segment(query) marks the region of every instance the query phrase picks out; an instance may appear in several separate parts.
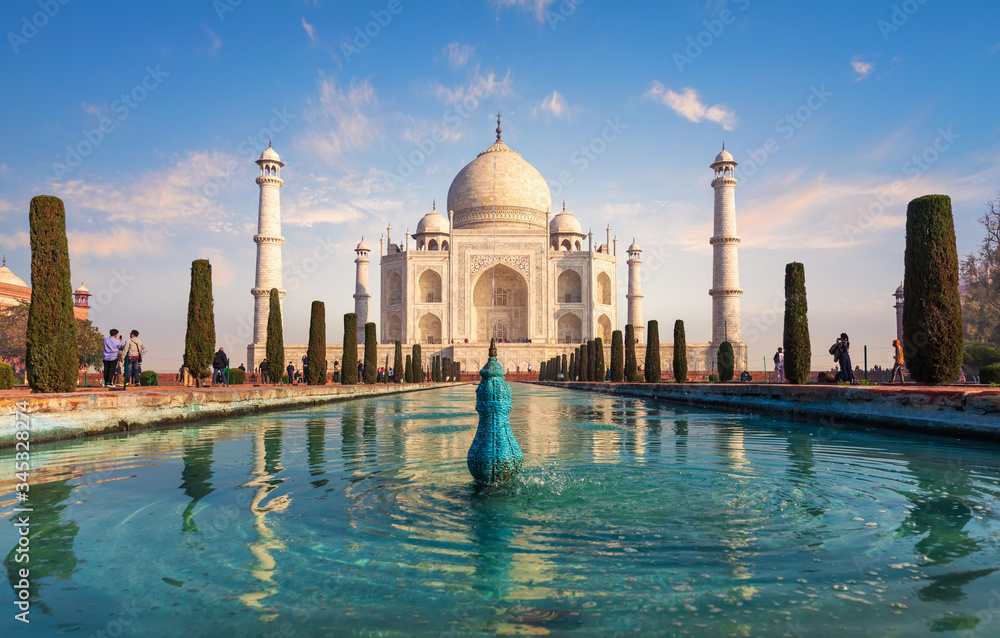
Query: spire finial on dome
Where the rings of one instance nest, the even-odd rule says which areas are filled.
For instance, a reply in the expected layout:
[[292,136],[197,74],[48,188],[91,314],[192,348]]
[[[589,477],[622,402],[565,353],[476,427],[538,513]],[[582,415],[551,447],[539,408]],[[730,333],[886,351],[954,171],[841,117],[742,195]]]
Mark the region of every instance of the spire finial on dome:
[[501,141],[501,136],[502,130],[500,125],[501,123],[501,115],[500,111],[498,111],[497,116],[497,125],[498,125],[496,129],[497,137],[497,141]]
[[723,152],[725,149],[725,143],[723,140],[722,147]]
[[6,267],[6,258],[4,253],[3,259],[2,266]]
[[269,139],[269,148],[273,147],[272,146],[272,141],[273,140]]
[[563,212],[566,212],[566,204],[565,200],[563,200],[562,209]]
[[434,199],[432,205],[432,210],[436,211],[436,199]]

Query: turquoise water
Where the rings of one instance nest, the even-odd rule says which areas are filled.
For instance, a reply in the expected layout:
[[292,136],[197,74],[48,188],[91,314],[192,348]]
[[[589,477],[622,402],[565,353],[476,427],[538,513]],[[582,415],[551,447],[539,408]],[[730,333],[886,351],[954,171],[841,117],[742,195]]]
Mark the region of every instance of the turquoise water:
[[[512,425],[525,455],[525,469],[515,485],[500,491],[476,491],[464,463],[476,424],[473,386],[415,393],[32,448],[31,635],[222,636],[452,636],[479,635],[630,636],[837,636],[1000,635],[999,527],[1000,447],[992,444],[813,425],[515,384]],[[0,542],[8,574],[0,632],[25,628],[14,619],[13,451],[0,451]]]

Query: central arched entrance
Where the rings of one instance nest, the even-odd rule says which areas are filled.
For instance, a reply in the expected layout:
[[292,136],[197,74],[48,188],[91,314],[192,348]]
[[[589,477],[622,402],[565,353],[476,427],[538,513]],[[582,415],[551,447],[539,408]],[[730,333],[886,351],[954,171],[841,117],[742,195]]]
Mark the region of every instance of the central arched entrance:
[[528,338],[528,287],[524,277],[514,270],[502,264],[498,264],[484,271],[479,277],[474,289],[473,298],[472,333],[478,342],[485,343],[495,336],[499,341],[522,342]]

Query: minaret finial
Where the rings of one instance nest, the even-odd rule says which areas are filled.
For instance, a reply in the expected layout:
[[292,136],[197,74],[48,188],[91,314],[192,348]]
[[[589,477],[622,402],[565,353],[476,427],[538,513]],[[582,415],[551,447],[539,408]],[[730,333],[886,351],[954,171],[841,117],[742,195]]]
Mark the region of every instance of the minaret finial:
[[500,111],[498,111],[497,116],[497,125],[498,125],[496,129],[497,137],[497,141],[501,141],[501,136],[502,130],[500,125],[501,123],[501,115]]
[[566,212],[566,204],[565,200],[563,200],[562,211],[565,212]]
[[495,337],[491,339],[490,347],[488,353],[489,357],[496,357],[497,355],[496,341]]
[[723,152],[725,149],[725,142],[723,142],[722,147]]
[[432,207],[435,212],[436,210],[436,199],[434,199],[433,202]]
[[273,147],[272,146],[272,142],[270,138],[269,140],[269,148]]
[[5,268],[6,262],[6,258],[4,253],[3,259],[3,263],[2,264]]

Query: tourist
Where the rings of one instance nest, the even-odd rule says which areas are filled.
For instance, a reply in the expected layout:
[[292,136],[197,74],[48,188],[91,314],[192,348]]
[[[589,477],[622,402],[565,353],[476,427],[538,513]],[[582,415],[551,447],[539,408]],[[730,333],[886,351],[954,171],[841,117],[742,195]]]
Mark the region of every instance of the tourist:
[[851,366],[851,360],[849,352],[850,345],[848,335],[843,332],[837,340],[836,348],[839,355],[839,362],[844,381],[852,384],[856,384],[854,372]]
[[122,346],[120,340],[118,329],[111,329],[108,337],[103,340],[104,351],[103,356],[103,375],[104,373],[103,385],[109,387],[113,387],[114,383],[114,372]]
[[228,365],[228,358],[224,352],[224,349],[221,347],[215,355],[213,361],[214,374],[212,384],[223,384],[225,381],[223,371]]
[[363,383],[364,375],[364,366],[363,362],[359,361],[357,368],[357,378],[359,383]]
[[286,369],[289,384],[292,384],[294,379],[295,373],[295,369],[292,361],[290,361]]
[[904,356],[900,341],[897,339],[892,342],[894,349],[894,364],[890,381],[890,383],[894,383],[898,374],[900,384],[903,384],[903,372]]
[[238,368],[240,370],[246,372],[245,364],[241,363]]
[[308,359],[308,356],[309,355],[305,354],[302,357],[302,374],[303,380],[306,376],[307,372]]
[[266,358],[261,361],[258,367],[260,375],[260,379],[262,384],[270,382],[267,371],[267,362]]
[[960,366],[960,371],[959,376],[957,380],[957,383],[967,383],[966,373],[964,367]]
[[783,348],[779,347],[776,352],[773,359],[775,367],[775,379],[776,383],[785,383],[784,368],[784,361]]
[[335,361],[333,368],[333,383],[340,383],[340,366],[339,361]]
[[139,385],[139,377],[141,370],[141,366],[143,345],[137,330],[131,330],[129,340],[123,345],[123,355],[127,377],[125,380],[126,385],[130,382],[134,385]]
[[114,370],[112,383],[111,387],[116,387],[122,383],[122,367],[120,359],[115,362],[115,366]]

